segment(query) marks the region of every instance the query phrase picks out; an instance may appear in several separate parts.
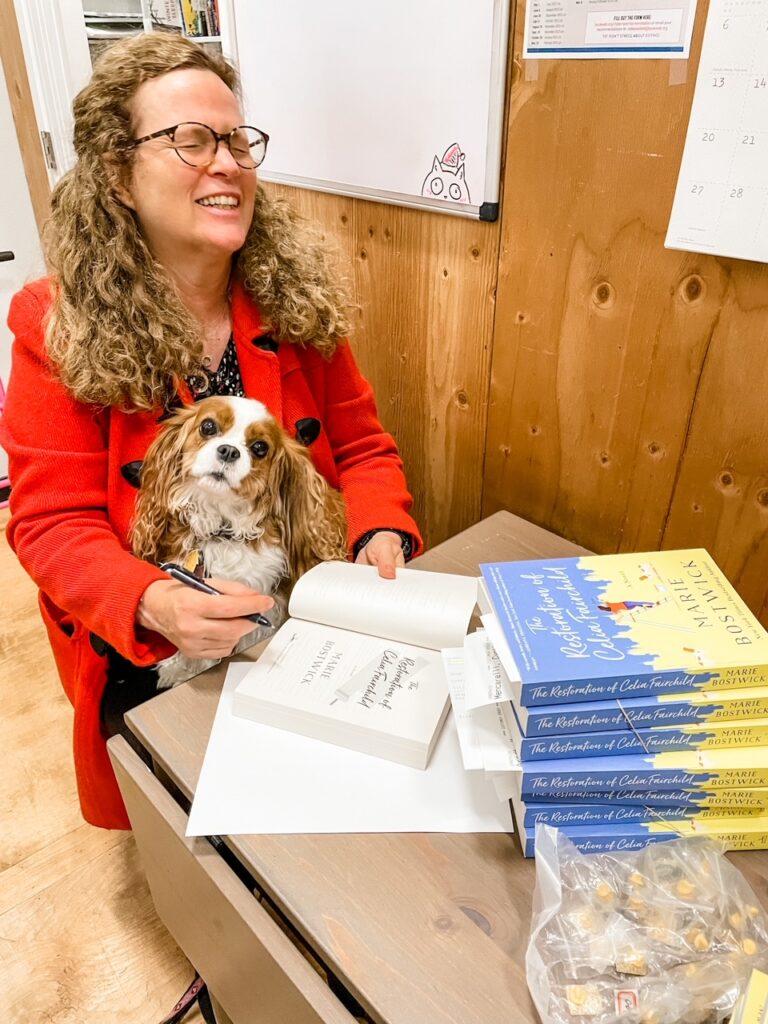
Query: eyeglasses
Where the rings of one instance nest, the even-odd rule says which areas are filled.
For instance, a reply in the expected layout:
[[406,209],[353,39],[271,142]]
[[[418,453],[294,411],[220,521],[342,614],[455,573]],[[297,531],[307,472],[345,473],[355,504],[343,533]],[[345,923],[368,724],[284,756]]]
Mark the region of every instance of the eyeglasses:
[[260,166],[265,158],[269,136],[253,126],[239,126],[227,133],[218,133],[209,126],[198,122],[185,122],[153,133],[133,141],[134,148],[150,140],[166,136],[170,139],[174,150],[183,162],[194,167],[206,167],[215,160],[219,144],[226,143],[235,162],[243,169],[254,169]]

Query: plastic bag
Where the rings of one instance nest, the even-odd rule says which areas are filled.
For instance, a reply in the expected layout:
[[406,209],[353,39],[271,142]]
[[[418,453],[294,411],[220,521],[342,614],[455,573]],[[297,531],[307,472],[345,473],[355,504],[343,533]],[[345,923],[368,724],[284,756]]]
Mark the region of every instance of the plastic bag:
[[636,852],[582,854],[561,832],[544,824],[536,830],[536,879],[531,936],[526,958],[528,986],[544,1024],[720,1024],[728,1018],[753,969],[768,967],[768,919],[744,876],[724,857],[725,846],[708,838],[690,837],[654,843]]

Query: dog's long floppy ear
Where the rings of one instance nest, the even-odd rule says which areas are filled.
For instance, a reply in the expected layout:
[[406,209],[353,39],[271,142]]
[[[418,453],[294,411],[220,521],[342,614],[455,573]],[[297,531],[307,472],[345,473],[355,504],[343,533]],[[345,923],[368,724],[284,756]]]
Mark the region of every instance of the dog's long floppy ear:
[[315,469],[308,451],[284,433],[282,447],[277,451],[272,469],[271,489],[273,500],[273,514],[289,559],[290,583],[295,583],[298,577],[318,562],[332,560],[344,560],[348,557],[346,519],[343,499]]
[[181,480],[183,465],[183,448],[190,429],[190,422],[196,412],[195,407],[185,407],[163,423],[161,431],[147,451],[141,472],[141,482],[131,534],[132,549],[138,558],[156,563],[163,546],[163,537],[172,525],[172,493]]

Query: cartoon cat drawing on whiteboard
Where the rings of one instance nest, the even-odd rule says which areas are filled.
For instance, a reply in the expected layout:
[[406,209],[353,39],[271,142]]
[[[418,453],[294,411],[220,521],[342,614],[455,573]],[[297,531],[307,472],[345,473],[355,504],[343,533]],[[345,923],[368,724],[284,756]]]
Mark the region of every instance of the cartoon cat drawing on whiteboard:
[[469,191],[465,178],[465,153],[462,152],[458,143],[452,143],[445,152],[442,159],[435,155],[432,168],[424,180],[421,191],[421,196],[448,200],[464,203],[471,203]]

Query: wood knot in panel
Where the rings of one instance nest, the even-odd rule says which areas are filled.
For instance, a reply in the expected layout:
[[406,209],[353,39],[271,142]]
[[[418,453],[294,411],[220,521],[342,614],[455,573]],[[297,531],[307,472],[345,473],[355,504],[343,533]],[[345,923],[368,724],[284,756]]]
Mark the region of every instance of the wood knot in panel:
[[608,281],[602,281],[595,286],[592,293],[592,301],[598,308],[605,309],[609,309],[615,304],[616,294],[614,287]]
[[718,483],[722,489],[731,489],[734,483],[734,478],[731,472],[727,471],[723,471],[718,478]]
[[608,465],[610,461],[610,457],[608,451],[601,451],[598,456],[599,460],[602,465]]
[[362,260],[366,260],[368,256],[367,250],[361,248],[360,253],[360,259]]
[[459,905],[459,909],[476,925],[486,934],[490,936],[492,933],[492,928],[491,923],[488,918],[475,907],[467,905]]
[[449,274],[449,272],[447,268],[443,268],[442,274],[444,278],[447,278]]
[[374,227],[370,226],[368,228],[368,234],[370,238],[374,238],[375,231]]
[[768,507],[768,489],[764,488],[759,491],[756,496],[757,501],[760,506],[764,507]]
[[687,303],[691,304],[699,302],[703,299],[706,292],[706,288],[704,280],[698,275],[694,274],[685,278],[681,283],[680,290],[683,300]]
[[459,408],[466,409],[469,405],[469,401],[468,397],[466,393],[463,389],[460,389],[455,392],[455,401]]
[[480,257],[481,251],[478,246],[473,246],[470,251],[472,257],[476,260]]
[[524,323],[527,319],[526,314],[522,311],[518,311],[516,315],[516,323]]
[[346,225],[348,222],[348,216],[345,214],[341,214],[341,215],[340,219],[342,224]]
[[652,441],[647,445],[647,449],[650,455],[655,458],[660,458],[664,456],[664,451],[662,447],[658,442]]
[[456,925],[452,917],[448,915],[444,915],[435,919],[433,923],[435,930],[442,932],[448,932],[456,929]]
[[535,425],[531,425],[530,430],[531,435],[535,436],[539,434],[540,430],[539,426]]
[[387,227],[385,227],[383,232],[385,240],[390,240],[392,236],[390,229]]
[[511,453],[511,446],[502,444],[504,445],[499,445],[499,450],[506,459]]

